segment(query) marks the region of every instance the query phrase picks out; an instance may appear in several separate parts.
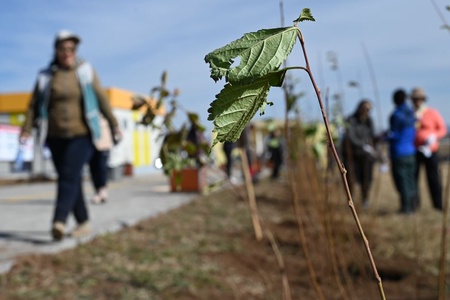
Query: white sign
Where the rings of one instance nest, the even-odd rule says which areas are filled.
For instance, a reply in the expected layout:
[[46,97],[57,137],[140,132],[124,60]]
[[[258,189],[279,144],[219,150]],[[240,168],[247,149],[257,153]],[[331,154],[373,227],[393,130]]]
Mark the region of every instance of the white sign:
[[[11,162],[15,160],[19,149],[19,141],[20,127],[15,126],[0,124],[0,161],[4,161]],[[23,147],[23,157],[24,161],[31,161],[33,158],[33,141],[30,137],[27,142]]]

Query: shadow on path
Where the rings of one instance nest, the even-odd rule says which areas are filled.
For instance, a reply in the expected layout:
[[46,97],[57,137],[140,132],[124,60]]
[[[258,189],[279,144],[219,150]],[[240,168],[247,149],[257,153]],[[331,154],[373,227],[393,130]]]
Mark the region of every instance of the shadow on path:
[[[30,243],[36,245],[45,245],[56,244],[53,240],[49,239],[49,233],[46,231],[7,231],[0,232],[0,241],[4,240],[5,242],[14,241],[25,242]],[[39,237],[42,236],[42,238]]]

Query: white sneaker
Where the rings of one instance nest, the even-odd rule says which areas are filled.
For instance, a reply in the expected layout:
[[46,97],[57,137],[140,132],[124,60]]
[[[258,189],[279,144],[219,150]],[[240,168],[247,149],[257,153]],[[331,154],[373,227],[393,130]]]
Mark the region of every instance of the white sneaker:
[[59,241],[63,239],[65,235],[65,224],[61,222],[54,222],[52,228],[51,233],[53,238],[55,241]]
[[101,188],[93,197],[91,201],[94,204],[101,204],[107,202],[108,196],[108,194],[106,188]]
[[98,194],[99,194],[100,198],[100,201],[103,203],[107,202],[108,198],[108,193],[106,187],[102,188],[101,188]]
[[87,221],[83,223],[78,225],[72,232],[71,235],[71,237],[78,238],[89,235],[91,232],[91,226],[89,222]]

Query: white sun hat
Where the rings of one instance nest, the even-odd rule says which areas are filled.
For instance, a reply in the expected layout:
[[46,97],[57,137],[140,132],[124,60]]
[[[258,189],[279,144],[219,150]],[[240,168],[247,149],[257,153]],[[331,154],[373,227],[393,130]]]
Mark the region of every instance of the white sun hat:
[[68,30],[62,30],[58,32],[55,38],[54,45],[56,47],[58,43],[59,43],[66,40],[72,40],[77,44],[81,42],[81,38],[76,34]]

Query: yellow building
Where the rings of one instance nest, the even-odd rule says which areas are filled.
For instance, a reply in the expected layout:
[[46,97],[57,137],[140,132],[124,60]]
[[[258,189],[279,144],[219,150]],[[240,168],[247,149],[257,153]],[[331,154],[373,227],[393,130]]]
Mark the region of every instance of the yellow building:
[[[123,134],[123,139],[111,151],[109,163],[109,167],[113,168],[127,166],[132,166],[133,172],[142,172],[154,169],[154,161],[158,155],[160,145],[162,140],[159,136],[159,131],[149,126],[145,126],[139,123],[142,117],[142,111],[131,111],[132,102],[131,98],[136,93],[113,87],[104,89],[108,97]],[[8,125],[8,129],[21,126],[24,120],[24,114],[26,111],[31,97],[31,93],[18,92],[16,93],[0,93],[0,124]],[[7,149],[0,149],[0,152],[8,153],[11,155],[0,156],[0,162],[4,163],[8,161],[10,156],[15,154],[8,152],[14,151],[14,145]],[[165,112],[163,108],[156,112],[161,121]],[[11,140],[11,134],[7,137]],[[35,163],[35,159],[33,159],[33,164]],[[33,170],[37,167],[33,166]],[[16,149],[19,146],[15,145]]]

